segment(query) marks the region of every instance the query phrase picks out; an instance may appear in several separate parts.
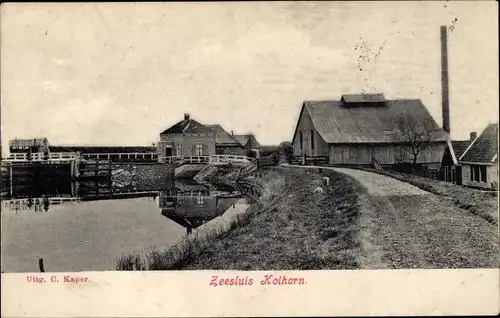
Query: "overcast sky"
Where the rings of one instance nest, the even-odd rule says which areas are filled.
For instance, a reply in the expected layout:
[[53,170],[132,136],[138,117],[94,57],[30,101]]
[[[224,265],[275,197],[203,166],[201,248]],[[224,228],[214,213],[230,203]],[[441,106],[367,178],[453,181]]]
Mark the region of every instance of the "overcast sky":
[[470,131],[481,131],[487,123],[498,120],[498,42],[496,2],[387,2],[253,3],[236,2],[232,3],[74,4],[7,4],[2,6],[1,43],[2,144],[15,137],[24,138],[46,136],[52,144],[147,145],[157,141],[159,133],[181,119],[186,112],[201,123],[218,124],[237,133],[254,132],[261,143],[272,144],[291,139],[302,102],[306,100],[337,99],[344,93],[379,92],[390,98],[417,98],[422,100],[437,122],[441,124],[440,62],[440,25],[450,25],[449,42],[452,138],[467,139]]

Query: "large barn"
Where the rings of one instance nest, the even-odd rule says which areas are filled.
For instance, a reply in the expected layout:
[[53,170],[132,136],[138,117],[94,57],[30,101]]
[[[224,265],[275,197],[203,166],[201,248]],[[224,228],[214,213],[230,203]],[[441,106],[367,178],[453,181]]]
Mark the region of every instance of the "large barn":
[[412,156],[401,148],[408,145],[402,142],[402,137],[405,133],[398,123],[409,118],[422,136],[433,136],[429,140],[429,148],[419,153],[417,157],[416,163],[427,165],[435,169],[439,167],[448,138],[448,134],[439,127],[421,101],[416,99],[386,100],[382,94],[361,94],[357,95],[343,95],[340,100],[318,101],[305,101],[302,106],[292,143],[294,156],[327,156],[330,165],[371,165],[374,159],[381,165],[392,165],[399,162],[412,162]]

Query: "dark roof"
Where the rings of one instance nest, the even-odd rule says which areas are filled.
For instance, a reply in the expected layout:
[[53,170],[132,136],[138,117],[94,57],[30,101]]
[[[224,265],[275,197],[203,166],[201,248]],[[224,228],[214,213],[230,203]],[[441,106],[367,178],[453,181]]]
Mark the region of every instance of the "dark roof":
[[180,121],[174,125],[162,132],[161,135],[168,134],[172,134],[193,133],[202,133],[215,134],[212,130],[208,128],[204,125],[192,119],[186,119],[188,120],[184,120]]
[[470,144],[471,142],[471,140],[464,140],[462,141],[451,141],[453,147],[454,153],[457,159],[462,155]]
[[223,129],[223,127],[217,124],[215,125],[206,125],[206,127],[210,128],[215,134],[216,144],[219,145],[232,145],[239,146],[240,144],[237,140],[233,138],[233,136]]
[[347,103],[378,103],[386,101],[383,94],[344,94],[346,95],[342,95],[341,101]]
[[420,100],[412,99],[386,100],[384,106],[367,107],[355,107],[349,108],[343,107],[341,101],[305,101],[302,108],[301,112],[306,111],[308,112],[315,128],[326,143],[376,143],[397,142],[395,135],[400,132],[396,123],[399,118],[406,117],[411,117],[417,121],[423,129],[434,134],[434,141],[446,141],[449,135],[440,128]]
[[494,159],[498,160],[497,156],[498,152],[498,123],[494,123],[488,125],[478,138],[474,141],[460,158],[459,161],[464,162],[489,163],[493,163]]
[[249,136],[247,135],[233,135],[234,139],[238,141],[242,146],[245,146],[247,143],[249,139]]
[[46,141],[46,138],[34,138],[30,139],[14,139],[9,141],[9,146],[12,147],[19,147],[36,146],[40,146],[44,144],[44,141]]
[[260,145],[253,134],[246,134],[244,135],[234,135],[233,138],[237,140],[242,146],[246,146],[249,141],[253,142],[253,146],[259,147]]

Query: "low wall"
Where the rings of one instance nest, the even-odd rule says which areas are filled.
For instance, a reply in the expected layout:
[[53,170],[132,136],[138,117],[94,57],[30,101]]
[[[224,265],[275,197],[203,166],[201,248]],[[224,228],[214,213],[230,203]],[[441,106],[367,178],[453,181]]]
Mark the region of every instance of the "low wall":
[[175,180],[174,169],[174,165],[168,164],[161,164],[157,163],[147,164],[119,163],[112,163],[112,175],[111,179],[113,188],[128,189],[131,191],[150,191],[167,189],[174,187]]

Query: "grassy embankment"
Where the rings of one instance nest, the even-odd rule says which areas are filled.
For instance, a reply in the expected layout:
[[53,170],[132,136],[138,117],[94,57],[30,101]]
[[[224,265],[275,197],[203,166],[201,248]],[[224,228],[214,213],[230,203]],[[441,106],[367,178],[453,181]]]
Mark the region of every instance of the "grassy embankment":
[[[148,249],[143,255],[136,254],[120,257],[117,266],[117,270],[164,270],[187,269],[242,270],[348,269],[359,268],[360,242],[358,238],[358,195],[365,190],[352,179],[330,171],[319,174],[309,171],[286,168],[274,168],[258,171],[254,180],[264,187],[264,192],[259,203],[253,205],[244,213],[239,215],[230,225],[227,231],[215,230],[202,236],[194,236],[181,242],[172,248],[163,252]],[[321,184],[321,176],[330,176],[330,186],[326,188],[324,193],[313,193],[314,189]]]
[[381,171],[373,169],[363,169],[365,170],[389,176],[401,181],[406,182],[427,191],[441,196],[448,200],[456,206],[482,218],[496,226],[498,223],[498,192],[483,191],[463,186],[459,186],[448,182],[430,179],[408,174],[385,170]]

